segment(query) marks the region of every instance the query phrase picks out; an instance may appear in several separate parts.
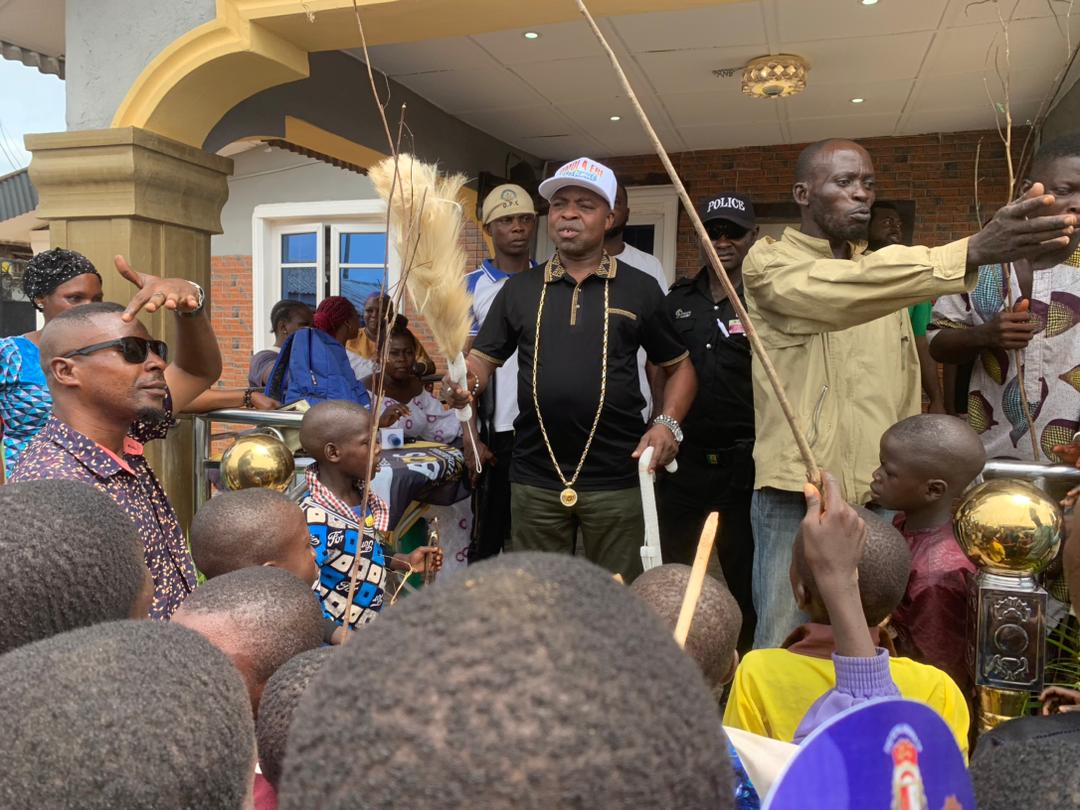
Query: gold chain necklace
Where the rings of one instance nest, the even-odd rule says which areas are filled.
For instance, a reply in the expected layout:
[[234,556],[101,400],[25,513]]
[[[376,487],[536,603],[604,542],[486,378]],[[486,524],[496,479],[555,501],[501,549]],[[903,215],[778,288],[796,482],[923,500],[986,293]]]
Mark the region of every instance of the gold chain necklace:
[[[581,472],[597,430],[606,397],[609,309],[609,278],[605,276],[604,283],[604,319],[602,349],[602,361],[600,395],[598,406],[584,449],[571,479],[567,480],[563,474],[550,442],[541,413],[537,389],[542,313],[546,297],[547,279],[543,280],[537,315],[532,374],[532,388],[533,402],[542,438],[559,480],[563,483],[564,488],[560,495],[560,502],[569,509],[577,503],[578,495],[573,488]],[[562,268],[557,252],[551,261],[551,272]],[[610,259],[605,251],[601,264],[601,269],[606,271],[610,264]]]

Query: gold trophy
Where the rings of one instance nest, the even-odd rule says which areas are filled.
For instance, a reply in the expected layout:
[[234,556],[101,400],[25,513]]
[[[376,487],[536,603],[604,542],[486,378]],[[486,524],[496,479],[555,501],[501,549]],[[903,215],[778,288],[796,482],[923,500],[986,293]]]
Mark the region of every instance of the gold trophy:
[[973,669],[976,685],[978,730],[982,732],[1021,714],[1029,696],[1042,690],[1045,652],[1047,594],[1035,578],[1056,556],[1063,534],[1063,516],[1056,502],[1039,488],[1020,480],[1002,478],[987,481],[967,492],[956,513],[954,527],[958,542],[979,570],[969,581],[969,626],[968,663]]
[[284,492],[294,480],[295,464],[292,452],[278,437],[264,433],[256,433],[240,437],[223,455],[220,464],[221,481],[224,487],[230,491],[257,487],[268,488]]

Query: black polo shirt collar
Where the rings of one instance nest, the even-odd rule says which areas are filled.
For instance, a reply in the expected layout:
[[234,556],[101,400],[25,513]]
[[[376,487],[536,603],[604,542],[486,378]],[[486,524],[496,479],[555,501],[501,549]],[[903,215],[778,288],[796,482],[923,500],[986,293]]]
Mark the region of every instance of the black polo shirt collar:
[[[549,283],[560,280],[567,276],[567,272],[563,266],[557,250],[544,266],[544,283]],[[609,255],[605,249],[599,266],[588,275],[605,279],[614,279],[617,273],[618,261]]]

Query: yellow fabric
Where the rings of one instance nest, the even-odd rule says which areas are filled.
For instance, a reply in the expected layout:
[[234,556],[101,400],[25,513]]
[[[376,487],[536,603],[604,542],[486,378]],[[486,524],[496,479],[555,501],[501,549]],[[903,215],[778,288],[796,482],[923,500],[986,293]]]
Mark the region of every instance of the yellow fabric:
[[[835,686],[835,670],[832,660],[812,657],[782,649],[763,649],[749,652],[738,667],[732,685],[723,721],[725,725],[790,743],[806,713],[818,699]],[[925,703],[941,715],[953,733],[962,752],[967,756],[969,721],[968,707],[960,690],[948,675],[939,669],[901,657],[891,657],[890,662],[891,675],[902,697]]]
[[[753,245],[743,263],[742,273],[749,313],[771,358],[820,467],[834,473],[843,484],[846,499],[857,504],[868,502],[871,476],[878,465],[879,438],[888,427],[921,410],[920,366],[907,306],[974,287],[978,271],[966,271],[967,239],[936,248],[891,246],[867,255],[863,243],[853,245],[853,260],[834,259],[828,241],[807,236],[789,227],[779,241],[766,236]],[[803,462],[757,355],[753,360],[756,436],[754,454],[757,486],[800,492],[805,480]]]
[[[358,336],[346,343],[346,349],[367,359],[378,360],[378,346],[376,342],[370,339],[364,330],[360,330]],[[418,339],[417,342],[416,362],[423,364],[431,363],[430,357]]]

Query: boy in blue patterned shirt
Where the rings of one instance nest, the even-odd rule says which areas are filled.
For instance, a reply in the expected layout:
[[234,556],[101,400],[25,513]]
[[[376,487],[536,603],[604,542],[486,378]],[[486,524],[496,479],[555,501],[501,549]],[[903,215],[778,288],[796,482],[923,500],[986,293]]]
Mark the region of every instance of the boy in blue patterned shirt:
[[[375,455],[372,469],[377,469],[380,450],[378,445],[371,446],[370,413],[360,405],[345,401],[328,401],[317,404],[304,414],[299,437],[305,452],[316,461],[307,470],[308,490],[301,501],[319,570],[317,589],[326,617],[338,624],[352,627],[372,621],[384,605],[387,567],[402,571],[423,572],[429,563],[437,571],[442,565],[442,550],[436,547],[423,546],[406,555],[386,556],[377,534],[388,529],[389,507],[370,490],[364,504],[361,490],[371,454]],[[360,558],[356,588],[350,607],[347,603],[352,570],[357,554]]]

